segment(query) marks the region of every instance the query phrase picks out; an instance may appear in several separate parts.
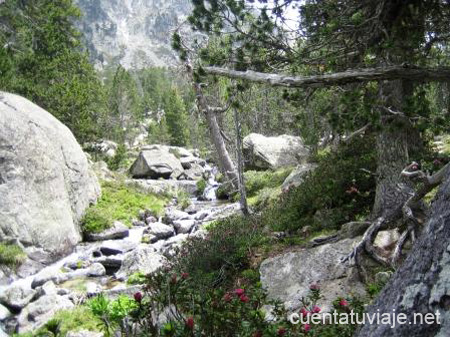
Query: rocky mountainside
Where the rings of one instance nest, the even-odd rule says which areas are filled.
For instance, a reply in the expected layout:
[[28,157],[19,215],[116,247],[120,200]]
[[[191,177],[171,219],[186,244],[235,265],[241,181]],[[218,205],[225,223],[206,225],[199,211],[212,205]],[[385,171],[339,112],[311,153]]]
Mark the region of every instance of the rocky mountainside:
[[77,25],[84,35],[85,42],[96,65],[100,69],[110,64],[115,64],[119,63],[126,68],[139,69],[150,66],[167,66],[175,61],[175,55],[170,46],[170,42],[173,29],[183,22],[188,14],[191,6],[189,0],[149,0],[76,0],[75,2],[84,14]]

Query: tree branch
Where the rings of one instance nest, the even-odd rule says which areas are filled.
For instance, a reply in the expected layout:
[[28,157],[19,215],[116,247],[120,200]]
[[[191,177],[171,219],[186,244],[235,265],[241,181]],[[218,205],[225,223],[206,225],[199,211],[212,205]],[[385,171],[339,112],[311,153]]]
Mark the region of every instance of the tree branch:
[[304,76],[290,76],[286,75],[256,72],[248,70],[244,72],[214,66],[203,68],[206,74],[224,76],[230,78],[247,80],[249,81],[268,84],[272,86],[293,87],[319,87],[339,85],[360,82],[384,80],[395,80],[399,79],[412,80],[423,82],[430,81],[450,81],[450,68],[446,67],[432,68],[422,68],[409,65],[402,65],[398,66],[391,66],[375,68],[359,69],[354,69],[343,72],[322,75]]

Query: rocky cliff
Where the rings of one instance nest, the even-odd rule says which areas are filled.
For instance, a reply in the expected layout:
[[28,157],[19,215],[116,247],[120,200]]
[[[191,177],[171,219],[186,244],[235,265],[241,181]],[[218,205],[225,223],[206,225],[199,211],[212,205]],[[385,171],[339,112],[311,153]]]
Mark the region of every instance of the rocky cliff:
[[170,45],[173,29],[183,22],[190,11],[190,0],[184,0],[74,0],[84,14],[77,25],[82,32],[92,58],[98,68],[103,68],[108,65],[119,63],[126,68],[139,69],[150,66],[166,66],[175,62],[175,54],[171,49]]

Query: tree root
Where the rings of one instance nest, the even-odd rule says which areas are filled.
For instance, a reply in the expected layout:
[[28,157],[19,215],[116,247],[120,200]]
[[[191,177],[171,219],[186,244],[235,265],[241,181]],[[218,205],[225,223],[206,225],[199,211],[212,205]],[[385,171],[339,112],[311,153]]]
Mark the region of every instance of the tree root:
[[[409,237],[414,244],[416,237],[416,229],[421,223],[415,214],[416,213],[424,210],[425,206],[422,200],[432,189],[436,187],[442,182],[447,170],[450,170],[450,164],[445,165],[444,167],[432,176],[428,176],[419,169],[419,165],[413,162],[402,171],[401,175],[410,179],[414,182],[420,184],[418,188],[404,204],[400,209],[393,210],[389,215],[379,217],[373,221],[364,234],[363,238],[356,246],[349,255],[342,259],[341,263],[349,262],[359,268],[363,268],[361,262],[361,255],[364,251],[375,260],[382,265],[395,268],[399,266],[402,254],[403,248]],[[379,231],[383,229],[388,228],[390,224],[397,220],[400,216],[402,220],[399,224],[406,224],[407,228],[402,234],[395,247],[393,254],[391,258],[386,258],[378,254],[373,243]]]

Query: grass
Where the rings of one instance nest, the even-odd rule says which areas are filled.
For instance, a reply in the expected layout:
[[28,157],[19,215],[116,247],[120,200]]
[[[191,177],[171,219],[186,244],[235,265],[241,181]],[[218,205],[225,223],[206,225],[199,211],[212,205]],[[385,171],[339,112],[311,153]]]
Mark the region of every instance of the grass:
[[104,182],[102,185],[102,195],[97,204],[89,208],[86,213],[82,222],[82,228],[84,233],[91,233],[100,232],[110,227],[115,220],[120,221],[129,226],[132,224],[132,219],[136,217],[140,209],[148,209],[155,213],[155,215],[159,216],[163,215],[165,205],[169,199],[164,194],[164,196],[139,192],[136,188],[117,182]]
[[17,245],[14,244],[0,243],[0,264],[15,268],[16,267],[20,265],[25,260],[26,256],[26,255],[22,249],[22,248]]

